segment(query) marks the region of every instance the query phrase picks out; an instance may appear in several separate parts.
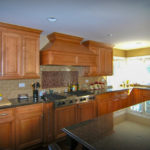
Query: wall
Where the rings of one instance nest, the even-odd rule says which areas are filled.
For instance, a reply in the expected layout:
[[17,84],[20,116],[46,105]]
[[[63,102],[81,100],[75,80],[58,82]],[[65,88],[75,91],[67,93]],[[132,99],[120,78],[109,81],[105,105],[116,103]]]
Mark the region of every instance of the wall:
[[143,56],[150,55],[150,47],[146,47],[148,48],[143,48],[137,49],[127,50],[113,49],[113,54],[114,56],[123,57],[130,57]]
[[[4,98],[8,98],[8,99],[12,98],[16,98],[18,95],[19,94],[24,94],[28,93],[30,97],[31,95],[32,97],[32,83],[36,82],[37,81],[41,83],[41,78],[39,79],[32,79],[14,80],[0,80],[0,92],[3,96]],[[78,71],[79,73],[79,82],[80,88],[83,88],[87,86],[86,82],[84,81],[88,79],[90,84],[96,81],[99,81],[103,78],[101,77],[83,77],[84,72],[87,68],[86,67],[82,67],[60,66],[41,66],[40,69],[40,75],[42,72],[43,71]],[[61,87],[59,88],[51,88],[56,92],[64,92],[65,88],[68,88],[66,87]],[[19,82],[20,83],[25,83],[25,87],[21,88],[18,87]],[[41,87],[40,90],[42,90]],[[41,75],[39,76],[42,77]],[[50,89],[45,89],[48,90]]]

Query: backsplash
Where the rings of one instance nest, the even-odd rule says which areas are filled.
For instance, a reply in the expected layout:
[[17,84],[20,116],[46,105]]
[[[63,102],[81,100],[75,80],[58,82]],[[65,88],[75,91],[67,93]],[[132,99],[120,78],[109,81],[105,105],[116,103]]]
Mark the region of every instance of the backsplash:
[[[80,89],[85,88],[88,84],[96,81],[100,81],[103,77],[83,77],[85,71],[87,71],[87,69],[86,67],[82,67],[64,66],[40,66],[40,79],[32,79],[14,80],[0,80],[0,92],[3,96],[4,98],[8,98],[8,99],[12,98],[16,98],[18,95],[19,94],[23,94],[28,93],[29,96],[32,96],[32,89],[31,84],[38,81],[38,82],[42,83],[42,72],[45,71],[62,71],[67,72],[65,71],[74,72],[78,71],[78,80],[80,88]],[[64,92],[64,91],[66,88],[66,86],[62,87],[56,88],[50,88],[55,92]],[[19,83],[25,83],[25,87],[23,87],[19,88]],[[43,89],[49,90],[49,88],[45,88]],[[39,89],[42,90],[42,88]],[[86,83],[87,82],[89,83]]]
[[74,83],[74,84],[78,83],[78,71],[42,71],[42,87],[43,89],[48,88],[66,87],[69,83]]

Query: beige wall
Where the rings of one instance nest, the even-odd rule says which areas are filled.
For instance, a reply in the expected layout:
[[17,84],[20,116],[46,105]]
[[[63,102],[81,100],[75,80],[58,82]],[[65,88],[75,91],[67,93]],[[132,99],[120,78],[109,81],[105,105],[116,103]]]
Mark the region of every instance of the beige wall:
[[128,57],[143,56],[150,55],[150,47],[146,47],[148,48],[144,48],[129,50],[123,50],[117,49],[113,49],[113,55],[115,56],[124,57]]

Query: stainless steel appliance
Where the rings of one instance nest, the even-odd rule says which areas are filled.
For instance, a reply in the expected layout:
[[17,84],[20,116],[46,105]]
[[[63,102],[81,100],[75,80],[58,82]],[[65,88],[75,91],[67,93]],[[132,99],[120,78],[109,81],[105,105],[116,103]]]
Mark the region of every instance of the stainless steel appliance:
[[95,95],[92,95],[94,94],[88,91],[75,91],[77,92],[73,92],[67,93],[63,95],[57,94],[55,93],[51,94],[47,94],[42,97],[45,101],[52,100],[54,102],[54,106],[55,108],[65,106],[74,104],[87,102],[91,100],[94,100],[95,99]]

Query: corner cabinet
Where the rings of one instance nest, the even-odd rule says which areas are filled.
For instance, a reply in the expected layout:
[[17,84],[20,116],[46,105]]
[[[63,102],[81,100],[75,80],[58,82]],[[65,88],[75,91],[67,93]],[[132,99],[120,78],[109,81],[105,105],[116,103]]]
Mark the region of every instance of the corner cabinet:
[[96,70],[94,65],[92,66],[93,68],[89,74],[93,74],[93,76],[106,75],[112,75],[113,73],[113,50],[111,46],[104,43],[102,43],[94,41],[86,41],[82,43],[84,45],[89,48],[89,50],[95,53],[97,57],[96,58]]
[[41,32],[40,30],[37,30],[29,28],[13,25],[2,23],[0,23],[0,79],[13,79],[32,78],[38,78],[39,76],[39,36]]

